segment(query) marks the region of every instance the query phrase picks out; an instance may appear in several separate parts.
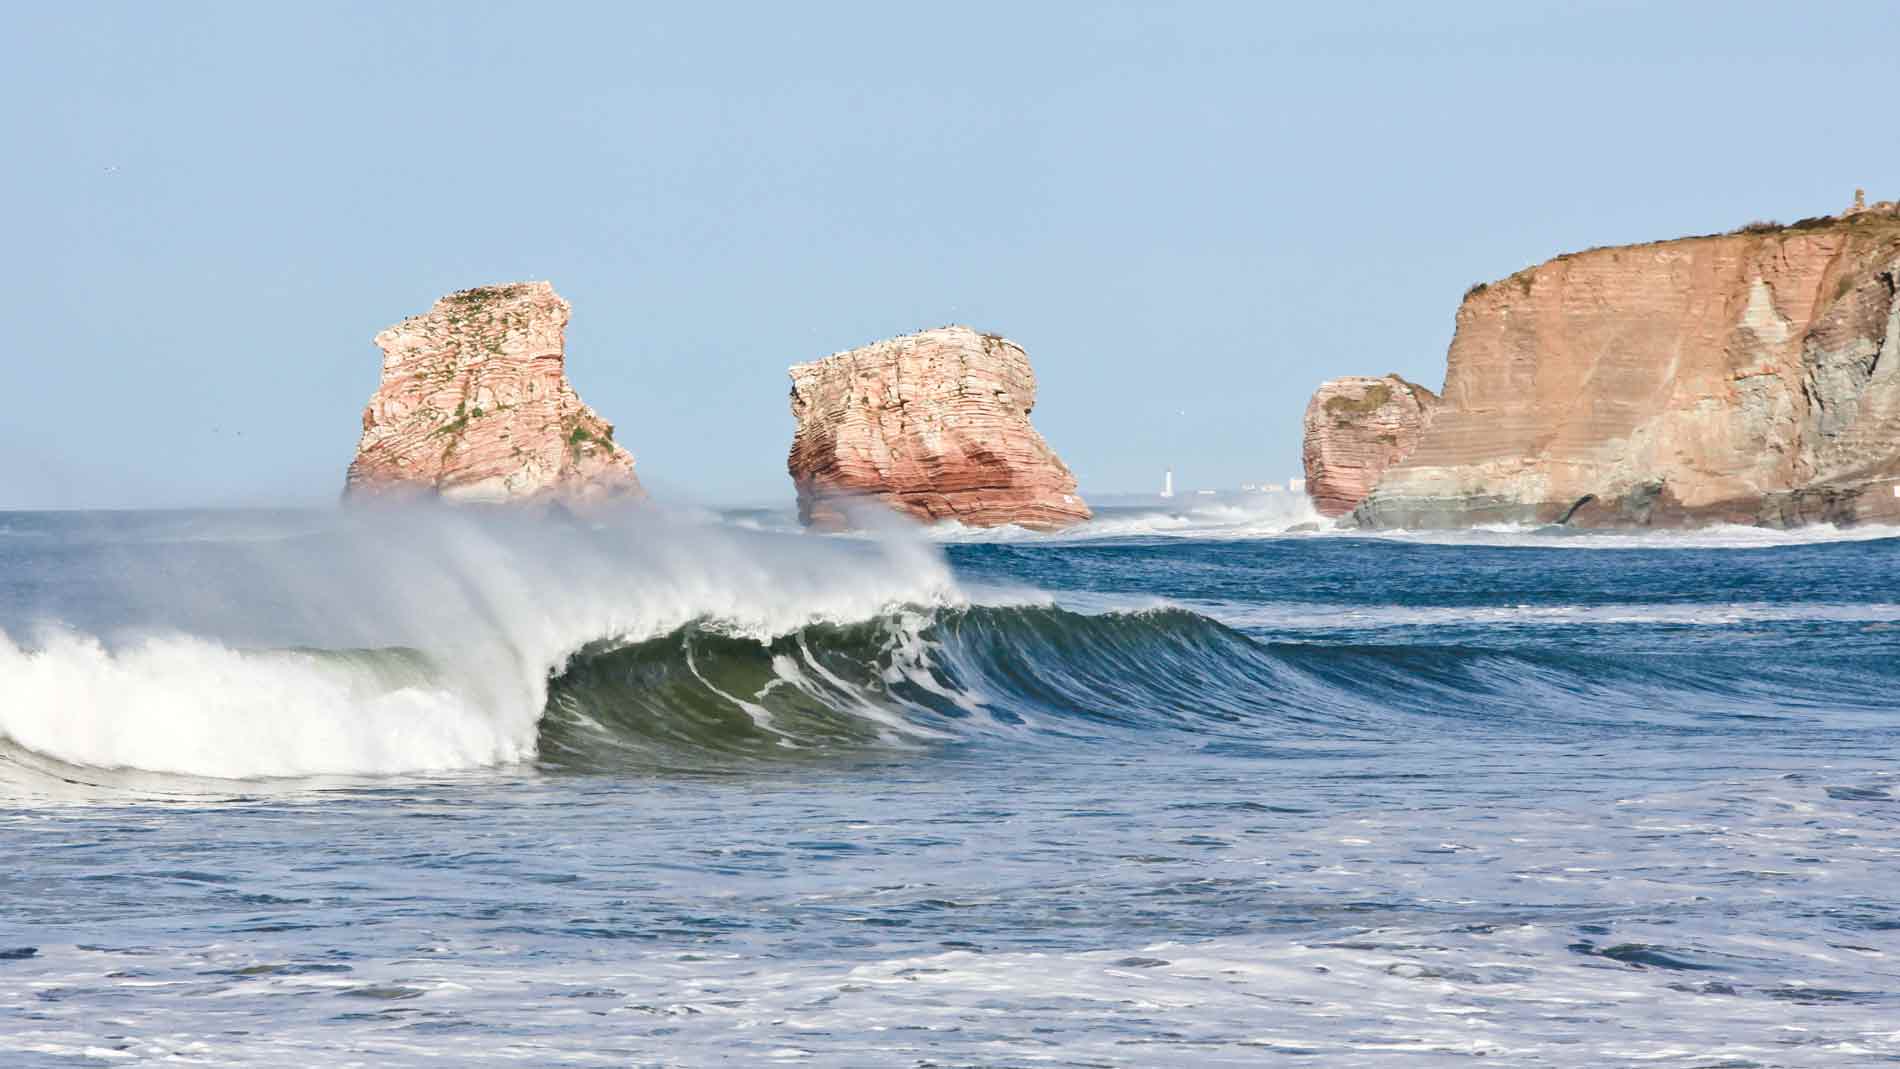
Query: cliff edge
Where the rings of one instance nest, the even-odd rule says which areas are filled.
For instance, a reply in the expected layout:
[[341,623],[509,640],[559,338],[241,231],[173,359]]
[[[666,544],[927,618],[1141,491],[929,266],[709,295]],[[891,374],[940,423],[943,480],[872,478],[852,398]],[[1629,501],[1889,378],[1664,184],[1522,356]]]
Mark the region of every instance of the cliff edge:
[[347,474],[345,497],[426,496],[473,502],[540,500],[585,501],[644,497],[630,453],[613,441],[614,428],[581,401],[564,374],[564,334],[571,306],[546,282],[526,282],[466,289],[439,299],[428,312],[386,329],[374,338],[384,355],[381,383],[364,411],[362,436]]
[[1076,492],[1075,478],[1028,421],[1036,396],[1036,381],[1024,349],[1007,339],[958,325],[890,339],[790,368],[792,413],[797,423],[788,463],[803,524],[829,529],[848,527],[849,502],[868,499],[922,520],[952,519],[970,526],[1016,525],[1052,530],[1090,519],[1091,512]]
[[1757,223],[1734,233],[1596,250],[1563,256],[1468,292],[1458,312],[1441,405],[1413,452],[1384,472],[1353,516],[1373,527],[1443,527],[1490,523],[1565,523],[1591,527],[1851,522],[1900,517],[1900,271],[1900,210],[1886,203],[1787,226]]

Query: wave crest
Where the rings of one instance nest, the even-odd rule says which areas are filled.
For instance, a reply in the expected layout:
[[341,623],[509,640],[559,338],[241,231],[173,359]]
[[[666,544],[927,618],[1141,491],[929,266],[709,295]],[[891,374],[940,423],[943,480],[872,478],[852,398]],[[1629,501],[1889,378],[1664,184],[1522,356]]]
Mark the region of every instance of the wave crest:
[[[83,546],[79,558],[52,561],[85,574],[86,602],[38,606],[38,622],[0,633],[0,738],[73,765],[233,778],[442,770],[533,758],[550,679],[590,642],[638,642],[716,617],[731,632],[765,640],[815,623],[870,619],[892,604],[959,604],[962,598],[938,549],[915,539],[839,540],[760,534],[651,510],[593,518],[422,509],[339,513],[312,531],[308,517],[282,538],[221,540],[203,530],[156,543],[147,531]],[[123,577],[104,590],[93,576]]]
[[[1558,733],[1575,729],[1694,731],[1719,718],[1737,730],[1780,731],[1788,718],[1888,716],[1897,673],[1876,636],[1796,663],[1672,642],[1638,650],[1558,637],[1498,644],[1490,625],[1586,626],[1751,627],[1785,617],[1798,626],[1887,626],[1886,603],[1814,619],[1814,606],[1613,607],[1382,610],[1390,620],[1341,606],[1325,628],[1299,622],[1319,610],[1199,604],[1222,620],[1168,604],[1148,605],[1008,589],[975,606],[953,580],[942,548],[914,537],[836,539],[771,533],[652,514],[589,522],[427,512],[342,518],[281,537],[140,539],[119,568],[105,546],[76,563],[84,575],[166,576],[165,581],[112,592],[117,602],[45,612],[46,627],[0,617],[0,765],[117,769],[232,779],[435,772],[534,761],[552,769],[729,768],[750,763],[869,759],[985,743],[1216,747],[1247,754],[1377,745],[1462,731]],[[126,623],[89,626],[88,615]]]

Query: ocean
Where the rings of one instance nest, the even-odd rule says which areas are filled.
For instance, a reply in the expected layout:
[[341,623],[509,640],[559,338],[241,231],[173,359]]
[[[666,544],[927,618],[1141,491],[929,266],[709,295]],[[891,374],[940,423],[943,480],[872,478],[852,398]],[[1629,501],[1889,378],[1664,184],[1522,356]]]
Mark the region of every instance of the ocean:
[[588,517],[414,511],[0,513],[0,1065],[1070,1066],[1438,1065],[1732,1067],[1867,1065],[1900,1061],[1900,661],[1900,529],[1593,534],[1521,530],[1366,535],[1299,531],[1296,510],[1224,503],[1114,508],[1066,535],[893,528],[851,538],[799,534],[782,514],[677,510]]

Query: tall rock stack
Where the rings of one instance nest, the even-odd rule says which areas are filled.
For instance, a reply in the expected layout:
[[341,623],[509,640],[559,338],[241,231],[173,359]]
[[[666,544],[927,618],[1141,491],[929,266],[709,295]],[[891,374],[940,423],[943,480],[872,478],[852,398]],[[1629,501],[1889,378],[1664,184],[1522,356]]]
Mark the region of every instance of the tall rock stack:
[[1036,399],[1036,381],[1024,349],[1008,339],[953,325],[892,339],[792,367],[791,411],[798,422],[787,466],[796,486],[801,522],[828,530],[847,527],[852,502],[870,501],[926,521],[949,519],[979,527],[1014,524],[1037,529],[1056,529],[1089,519],[1092,513],[1076,492],[1075,478],[1028,421]]
[[1362,502],[1385,471],[1414,451],[1438,408],[1439,396],[1392,373],[1382,378],[1353,376],[1324,382],[1309,401],[1304,418],[1303,458],[1307,491],[1317,511],[1331,518],[1348,514]]
[[381,331],[374,339],[384,354],[381,383],[364,411],[362,436],[347,475],[345,497],[422,496],[473,502],[528,500],[590,501],[644,497],[630,454],[614,441],[614,427],[582,402],[564,375],[564,334],[571,306],[546,282],[527,282],[466,289],[438,300],[428,312]]

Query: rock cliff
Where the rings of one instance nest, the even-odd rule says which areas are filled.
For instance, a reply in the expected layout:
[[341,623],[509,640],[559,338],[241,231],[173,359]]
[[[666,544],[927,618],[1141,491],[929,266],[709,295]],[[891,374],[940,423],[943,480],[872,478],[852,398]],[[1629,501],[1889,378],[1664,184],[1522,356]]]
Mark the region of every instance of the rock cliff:
[[1900,517],[1900,301],[1900,212],[1885,204],[1787,226],[1756,224],[1733,233],[1569,254],[1469,292],[1458,312],[1441,406],[1413,453],[1386,471],[1354,515],[1361,524],[1384,527],[1433,527],[1502,522],[1615,526],[1848,522]]
[[888,340],[790,368],[792,413],[798,422],[787,466],[797,488],[800,517],[805,524],[836,530],[847,525],[850,501],[869,499],[923,520],[953,519],[970,526],[1018,525],[1051,530],[1089,519],[1091,512],[1076,492],[1076,480],[1028,421],[1036,397],[1036,381],[1023,348],[1001,337],[954,325]]
[[1429,427],[1440,401],[1437,395],[1392,373],[1382,378],[1346,377],[1325,381],[1310,399],[1304,418],[1303,458],[1307,492],[1322,515],[1337,517],[1351,512],[1368,494],[1386,469],[1404,459],[1416,448],[1425,429]]
[[347,475],[345,498],[398,495],[485,502],[552,499],[570,501],[643,496],[631,454],[614,442],[612,426],[583,404],[564,374],[564,333],[571,307],[544,281],[466,289],[438,300],[428,312],[381,331],[374,339],[384,354],[381,383],[364,411],[362,436]]

